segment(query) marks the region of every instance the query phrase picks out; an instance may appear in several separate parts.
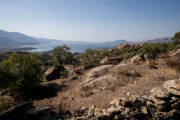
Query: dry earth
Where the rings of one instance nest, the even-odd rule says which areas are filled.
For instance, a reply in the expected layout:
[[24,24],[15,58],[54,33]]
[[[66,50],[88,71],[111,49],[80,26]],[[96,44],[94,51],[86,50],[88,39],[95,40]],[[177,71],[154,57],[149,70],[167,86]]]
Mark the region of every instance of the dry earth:
[[46,106],[48,105],[53,107],[56,111],[63,110],[72,110],[80,108],[85,106],[88,107],[94,105],[100,108],[105,108],[109,107],[109,102],[117,98],[130,96],[132,94],[141,96],[145,95],[149,95],[150,90],[155,87],[159,87],[162,83],[167,80],[176,79],[180,77],[180,74],[175,70],[168,67],[165,62],[164,58],[159,58],[156,62],[156,68],[150,68],[148,62],[143,62],[140,64],[133,64],[129,62],[125,63],[120,63],[117,65],[102,65],[91,69],[82,74],[77,76],[77,78],[72,79],[72,75],[68,78],[64,79],[59,79],[48,82],[43,83],[43,85],[56,84],[60,86],[59,90],[55,96],[47,98],[34,100],[34,106]]

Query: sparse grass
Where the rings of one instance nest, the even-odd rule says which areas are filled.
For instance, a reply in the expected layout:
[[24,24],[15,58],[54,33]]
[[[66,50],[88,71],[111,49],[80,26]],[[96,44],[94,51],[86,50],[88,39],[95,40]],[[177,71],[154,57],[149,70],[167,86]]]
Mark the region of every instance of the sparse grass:
[[130,70],[132,71],[128,70],[122,70],[124,71],[120,71],[119,74],[119,75],[129,77],[141,77],[141,74],[135,70]]
[[176,57],[171,57],[170,59],[166,59],[166,61],[165,61],[168,67],[169,66],[171,68],[175,69],[177,72],[180,72],[180,58]]
[[8,100],[5,100],[1,99],[0,102],[0,113],[6,110],[12,106],[13,104],[13,102]]
[[93,92],[93,88],[88,86],[84,86],[80,88],[80,93],[79,93],[81,97],[88,97],[94,94]]
[[150,69],[157,69],[157,64],[155,60],[151,59],[152,60],[149,60],[148,64]]

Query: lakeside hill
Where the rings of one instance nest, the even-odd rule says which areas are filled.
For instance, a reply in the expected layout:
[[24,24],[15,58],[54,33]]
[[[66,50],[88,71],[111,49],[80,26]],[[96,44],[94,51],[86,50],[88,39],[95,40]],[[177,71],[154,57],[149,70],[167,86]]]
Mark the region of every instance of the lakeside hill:
[[[45,44],[53,44],[51,49],[53,49],[53,47],[57,47],[54,45],[61,45],[65,44],[71,47],[72,49],[77,48],[82,48],[84,50],[88,48],[108,48],[115,47],[119,44],[123,44],[130,43],[129,41],[123,40],[118,40],[109,42],[95,43],[91,42],[75,41],[65,41],[52,39],[38,38],[26,35],[21,33],[15,32],[9,32],[2,30],[0,30],[0,48],[7,49],[3,51],[9,50],[10,51],[11,51],[13,47],[13,50],[24,45],[27,45],[31,47],[32,44],[32,46],[34,45],[38,48],[39,46],[37,45],[44,45],[48,46]],[[79,51],[74,51],[77,52]]]
[[[2,30],[0,30],[0,52],[21,51],[33,50],[35,52],[40,52],[47,51],[51,50],[58,45],[60,46],[61,45],[65,44],[71,48],[72,50],[72,52],[84,52],[87,48],[104,49],[117,47],[117,45],[124,44],[129,44],[142,43],[140,42],[135,42],[124,40],[118,40],[107,42],[103,42],[95,43],[91,42],[75,41],[65,41],[52,39],[38,38],[26,35],[21,33],[15,32],[9,32]],[[153,40],[141,41],[143,42],[162,43],[171,42],[171,38],[167,37],[163,37],[165,38],[157,38]],[[25,49],[22,48],[27,48]]]
[[[161,120],[166,120],[170,119],[175,120],[179,118],[180,79],[180,46],[175,46],[171,49],[167,51],[160,51],[155,48],[160,48],[174,45],[170,43],[160,44],[153,43],[155,44],[150,44],[153,49],[157,50],[155,58],[150,55],[148,50],[142,55],[137,53],[125,59],[122,55],[126,56],[138,49],[149,47],[144,44],[128,45],[126,44],[121,46],[121,48],[114,48],[114,51],[118,51],[116,53],[123,51],[120,55],[116,55],[116,57],[112,57],[112,51],[107,51],[109,55],[100,60],[99,64],[88,69],[83,66],[75,64],[70,64],[62,66],[45,66],[48,68],[44,73],[44,81],[38,86],[32,89],[25,94],[13,94],[13,95],[0,91],[0,115],[0,119],[7,120],[11,119],[42,120],[46,118],[57,120],[61,119],[68,120],[72,119],[77,120],[81,119],[84,120],[113,120],[117,119],[124,120],[153,120],[157,118]],[[13,105],[17,105],[10,109],[6,109]],[[18,99],[22,101],[18,104]],[[51,59],[52,57],[45,56]],[[67,75],[63,76],[65,72]],[[32,102],[26,102],[30,100]]]

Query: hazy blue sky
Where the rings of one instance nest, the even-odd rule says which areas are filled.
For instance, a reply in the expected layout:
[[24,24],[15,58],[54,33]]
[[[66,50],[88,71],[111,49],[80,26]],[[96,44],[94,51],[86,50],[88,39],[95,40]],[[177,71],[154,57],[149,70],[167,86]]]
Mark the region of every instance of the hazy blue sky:
[[62,40],[85,41],[97,42],[106,41],[111,41],[119,39],[134,40],[143,40],[155,38],[160,37],[172,36],[174,32],[180,31],[180,0],[0,0],[0,29],[19,32],[29,35],[38,37],[51,38]]

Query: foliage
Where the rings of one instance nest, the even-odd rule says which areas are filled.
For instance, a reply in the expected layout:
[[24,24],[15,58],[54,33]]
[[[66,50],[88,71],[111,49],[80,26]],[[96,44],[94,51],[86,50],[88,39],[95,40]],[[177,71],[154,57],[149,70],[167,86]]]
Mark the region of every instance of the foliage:
[[53,49],[52,54],[53,52],[53,61],[54,65],[60,66],[58,65],[72,64],[73,58],[73,56],[71,52],[69,51],[71,50],[68,46],[64,45],[60,46],[59,46]]
[[172,39],[174,44],[176,44],[174,45],[180,44],[180,32],[176,32],[178,33],[175,33]]
[[88,48],[81,56],[81,61],[83,66],[85,66],[85,68],[90,68],[91,67],[98,66],[100,64],[100,60],[101,60],[106,56],[104,55],[108,53],[104,51],[105,52],[100,51],[100,50]]
[[144,54],[149,54],[155,57],[156,55],[157,57],[157,54],[161,53],[165,53],[176,48],[175,47],[173,44],[169,43],[148,43],[144,45],[139,51],[139,53]]
[[37,55],[33,55],[25,53],[19,54],[13,53],[10,57],[9,59],[2,61],[0,68],[0,83],[1,81],[0,87],[5,88],[7,88],[11,90],[21,90],[30,89],[41,82],[42,78],[41,65],[41,63]]

